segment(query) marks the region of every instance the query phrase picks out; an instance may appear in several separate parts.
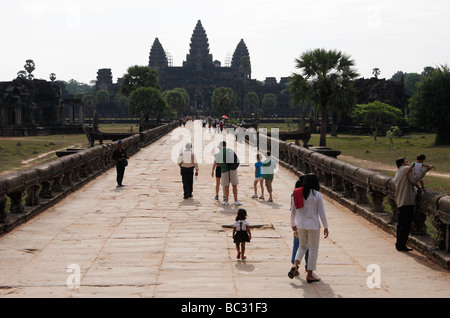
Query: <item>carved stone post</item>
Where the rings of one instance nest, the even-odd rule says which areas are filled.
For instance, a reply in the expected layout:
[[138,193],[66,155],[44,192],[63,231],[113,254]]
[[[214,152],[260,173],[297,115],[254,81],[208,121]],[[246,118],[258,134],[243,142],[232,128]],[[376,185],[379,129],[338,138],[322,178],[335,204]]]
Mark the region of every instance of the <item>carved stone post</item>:
[[10,199],[10,213],[23,213],[24,211],[24,207],[22,201],[23,195],[24,195],[23,191],[17,191],[19,192],[15,192],[8,194],[8,196]]
[[63,191],[62,181],[63,179],[63,175],[57,175],[59,176],[55,176],[53,179],[51,190],[55,192],[59,192]]
[[361,204],[368,204],[369,202],[367,194],[367,189],[364,187],[356,186],[356,203]]
[[370,195],[372,200],[372,211],[377,212],[384,212],[384,203],[383,205],[384,198],[387,196],[383,193],[378,191],[370,191]]
[[38,185],[34,185],[27,188],[27,196],[25,201],[27,206],[33,206],[38,204],[39,202],[39,194],[40,186]]
[[325,177],[325,186],[332,186],[332,175],[329,173],[324,173]]
[[332,174],[332,189],[335,191],[343,191],[344,189],[342,177],[335,174]]
[[343,181],[344,187],[344,198],[355,198],[356,196],[354,190],[353,184],[350,182],[345,180]]
[[6,213],[6,208],[7,200],[4,194],[1,194],[0,197],[0,222],[4,222],[7,216]]
[[52,180],[46,180],[41,183],[42,189],[41,187],[40,196],[42,198],[51,198],[53,197],[52,192]]
[[397,205],[395,201],[395,198],[389,196],[388,198],[388,202],[391,208],[392,212],[391,222],[394,222],[392,223],[398,222],[398,218],[399,212]]
[[63,181],[62,179],[62,184],[65,186],[70,186],[68,187],[72,186],[72,171],[66,171],[64,174]]
[[411,231],[412,234],[421,235],[425,235],[427,232],[425,223],[426,217],[426,215],[421,209],[416,206],[415,213],[414,212],[413,222],[412,226]]
[[80,171],[80,167],[74,167],[72,171],[72,181],[74,182],[78,182],[80,181],[80,177],[79,175]]
[[446,248],[446,243],[447,231],[448,225],[444,224],[440,218],[438,217],[440,216],[435,216],[432,220],[432,225],[436,228],[437,232],[437,236],[434,242],[434,248],[437,249],[445,250]]

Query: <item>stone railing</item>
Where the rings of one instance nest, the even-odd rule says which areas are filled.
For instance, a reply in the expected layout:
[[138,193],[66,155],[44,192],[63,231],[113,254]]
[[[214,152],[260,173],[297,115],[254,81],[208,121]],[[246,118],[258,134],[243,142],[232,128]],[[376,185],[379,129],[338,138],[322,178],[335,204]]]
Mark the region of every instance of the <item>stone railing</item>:
[[[398,209],[395,202],[395,186],[393,178],[374,171],[362,168],[291,143],[273,139],[263,134],[258,134],[258,145],[265,144],[269,150],[274,143],[278,142],[280,164],[297,174],[314,173],[318,176],[321,183],[322,192],[334,199],[354,212],[366,218],[394,236],[396,232],[396,223],[398,219]],[[411,234],[408,243],[417,250],[445,268],[450,270],[450,196],[435,192],[428,191],[417,196],[417,201]],[[427,230],[426,220],[428,216],[429,224],[431,231]],[[386,206],[390,208],[392,212],[386,212]],[[429,232],[435,232],[431,236]]]
[[[118,147],[116,142],[96,146],[67,155],[36,167],[6,175],[0,178],[0,234],[5,233],[43,211],[85,184],[115,166],[112,156],[113,151]],[[178,120],[128,137],[123,140],[123,144],[130,156],[134,154],[144,147],[157,140],[171,131],[179,125]]]

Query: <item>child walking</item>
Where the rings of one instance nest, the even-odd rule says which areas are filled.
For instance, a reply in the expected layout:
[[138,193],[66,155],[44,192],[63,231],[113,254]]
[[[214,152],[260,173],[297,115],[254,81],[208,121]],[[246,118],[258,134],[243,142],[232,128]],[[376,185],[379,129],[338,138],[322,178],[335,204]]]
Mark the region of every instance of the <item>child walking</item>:
[[251,238],[251,234],[249,222],[246,220],[247,214],[246,209],[238,209],[237,216],[233,225],[233,238],[236,245],[237,255],[237,259],[245,260],[247,256],[244,256],[245,252],[245,246],[246,242],[250,242]]
[[254,196],[253,194],[252,198],[258,198],[257,191],[257,185],[259,181],[261,189],[261,194],[260,199],[264,199],[264,187],[263,182],[262,168],[261,168],[263,163],[261,161],[261,156],[262,155],[258,154],[256,156],[257,161],[255,164],[255,170],[254,189]]

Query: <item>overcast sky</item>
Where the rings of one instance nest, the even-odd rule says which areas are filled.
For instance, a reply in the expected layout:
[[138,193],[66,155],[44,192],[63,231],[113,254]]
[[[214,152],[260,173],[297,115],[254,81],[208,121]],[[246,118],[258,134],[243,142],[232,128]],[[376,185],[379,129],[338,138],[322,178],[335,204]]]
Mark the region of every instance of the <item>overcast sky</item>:
[[36,65],[35,77],[48,80],[50,73],[55,73],[58,80],[75,80],[86,83],[96,79],[98,68],[108,68],[112,70],[114,82],[125,73],[128,67],[134,65],[148,65],[149,53],[156,36],[173,59],[173,66],[181,66],[189,51],[190,40],[197,21],[201,20],[209,40],[210,53],[224,65],[227,55],[231,56],[240,40],[244,39],[250,54],[253,78],[263,80],[267,77],[287,77],[296,71],[294,59],[299,57],[302,52],[315,48],[336,49],[349,54],[354,61],[361,77],[371,77],[373,68],[379,68],[381,72],[379,77],[388,79],[397,71],[420,73],[425,66],[437,66],[450,63],[450,0],[386,0],[377,1],[355,0],[230,0],[226,1],[206,0],[56,0],[14,0],[3,4],[0,10],[0,81],[9,81],[15,78],[27,59],[33,59]]

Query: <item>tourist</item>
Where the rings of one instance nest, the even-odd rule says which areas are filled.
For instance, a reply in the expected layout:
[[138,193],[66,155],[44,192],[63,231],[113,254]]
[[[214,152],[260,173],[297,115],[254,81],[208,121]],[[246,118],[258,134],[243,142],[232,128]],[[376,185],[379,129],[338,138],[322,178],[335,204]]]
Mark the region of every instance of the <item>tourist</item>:
[[118,144],[118,148],[113,152],[112,156],[112,160],[116,161],[116,169],[117,175],[116,179],[117,183],[117,187],[123,187],[124,185],[122,184],[124,176],[125,168],[128,164],[127,158],[128,160],[129,158],[126,153],[126,151],[123,147],[123,141],[119,139]]
[[315,174],[309,174],[304,177],[302,191],[303,207],[296,209],[295,196],[291,206],[291,221],[292,229],[298,233],[299,241],[299,247],[296,255],[294,264],[288,274],[289,278],[293,278],[298,265],[300,264],[307,250],[309,249],[309,255],[307,265],[307,274],[306,279],[308,283],[320,281],[320,278],[316,277],[313,273],[316,268],[317,263],[320,237],[320,226],[323,225],[324,229],[324,237],[327,238],[329,233],[327,220],[322,196],[319,191],[320,187],[318,179]]
[[[431,169],[436,168],[434,167],[435,166],[423,164],[426,158],[425,154],[420,154],[416,156],[416,161],[411,164],[408,169],[405,173],[407,174],[412,170],[413,170],[415,176],[421,173],[424,167]],[[418,189],[418,193],[425,191],[425,189],[423,179],[421,179],[418,184],[417,182],[415,185]],[[420,182],[420,187],[419,185]]]
[[192,151],[192,143],[187,143],[184,151],[180,155],[178,159],[178,164],[180,167],[180,173],[182,177],[184,196],[183,198],[186,199],[193,197],[193,188],[194,168],[195,170],[195,175],[197,178],[198,174],[199,168],[195,154]]
[[267,151],[267,157],[264,161],[262,165],[262,177],[265,181],[265,183],[269,197],[268,202],[273,202],[272,192],[273,192],[272,184],[274,177],[274,170],[276,167],[276,163],[275,159],[271,158],[271,150]]
[[255,170],[254,189],[254,196],[253,194],[252,198],[258,198],[257,191],[257,187],[258,183],[260,183],[261,191],[261,197],[260,195],[259,199],[264,199],[264,181],[262,177],[262,167],[261,156],[262,155],[258,154],[256,156],[257,161],[255,164]]
[[409,166],[407,158],[400,158],[395,161],[398,169],[394,177],[395,189],[395,199],[398,210],[398,220],[396,238],[396,243],[395,245],[397,250],[407,252],[413,250],[407,247],[406,245],[410,232],[414,214],[414,209],[416,201],[416,197],[415,184],[424,178],[425,175],[432,167],[425,167],[420,173],[416,174],[411,170],[407,173]]
[[219,195],[221,176],[221,166],[214,160],[213,166],[212,167],[211,176],[213,177],[215,176],[216,183],[215,186],[215,191],[216,195],[215,196],[215,200],[219,200]]
[[[302,198],[297,196],[302,196],[303,192],[303,188],[302,190],[296,190],[302,188],[302,186],[305,175],[300,175],[298,180],[296,182],[295,186],[294,191],[291,195],[291,206],[297,202],[293,202],[294,198],[294,194],[296,197],[296,199],[300,199],[300,202]],[[299,240],[297,231],[293,231],[293,245],[291,261],[292,265],[296,264],[295,263],[295,257],[298,250],[299,244]],[[307,270],[307,265],[309,252],[308,248],[305,254],[305,270]],[[297,264],[296,269],[294,272],[294,276],[298,276],[299,274],[298,269],[298,265]],[[301,203],[300,206],[296,204],[296,208],[300,208]]]
[[220,164],[221,168],[221,183],[223,187],[224,200],[223,205],[227,206],[231,204],[229,204],[229,187],[231,183],[233,191],[234,199],[234,205],[238,206],[243,205],[238,199],[238,190],[237,186],[239,182],[238,181],[237,167],[239,163],[239,160],[236,155],[232,149],[226,148],[226,142],[222,141],[219,145],[220,150],[215,156],[215,161]]
[[251,238],[251,234],[249,222],[246,220],[247,216],[247,213],[245,209],[239,209],[233,226],[233,233],[232,233],[234,244],[235,242],[237,253],[237,259],[246,260],[245,252],[245,248],[246,242],[250,242]]

